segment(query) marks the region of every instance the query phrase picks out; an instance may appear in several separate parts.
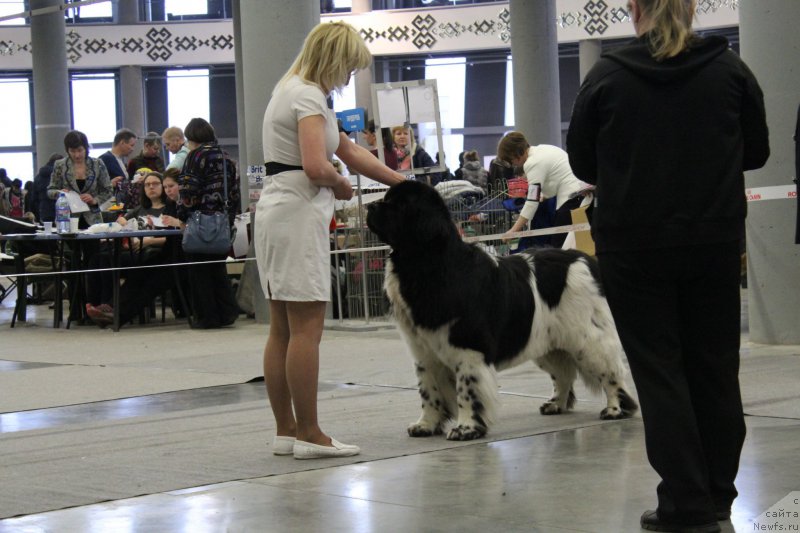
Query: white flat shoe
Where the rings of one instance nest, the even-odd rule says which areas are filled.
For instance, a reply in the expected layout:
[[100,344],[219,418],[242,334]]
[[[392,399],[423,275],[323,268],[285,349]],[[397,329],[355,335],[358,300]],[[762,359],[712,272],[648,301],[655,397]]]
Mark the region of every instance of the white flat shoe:
[[296,440],[294,437],[284,436],[276,436],[273,438],[272,449],[274,455],[284,456],[293,454],[293,450],[294,444]]
[[360,447],[353,445],[343,444],[332,438],[331,440],[332,446],[324,446],[298,440],[295,441],[293,448],[294,459],[310,459],[325,458],[354,456],[360,453]]

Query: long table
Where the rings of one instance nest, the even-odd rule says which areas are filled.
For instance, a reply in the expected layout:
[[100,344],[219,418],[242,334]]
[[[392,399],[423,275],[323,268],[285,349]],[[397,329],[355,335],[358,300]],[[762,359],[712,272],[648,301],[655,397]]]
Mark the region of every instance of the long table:
[[[0,240],[46,243],[56,244],[56,252],[50,256],[57,256],[59,261],[59,269],[54,272],[56,287],[53,327],[59,328],[63,317],[62,277],[66,271],[64,257],[65,244],[74,244],[79,257],[80,246],[84,243],[105,240],[111,243],[111,255],[113,284],[112,292],[114,315],[113,329],[118,332],[120,325],[120,318],[119,314],[120,302],[119,290],[120,286],[120,258],[123,238],[142,239],[146,237],[166,237],[182,235],[182,231],[178,229],[154,229],[152,230],[126,230],[115,232],[101,232],[89,233],[84,231],[74,234],[45,233],[5,234],[0,235]],[[12,327],[15,319],[26,321],[27,276],[25,276],[24,257],[17,253],[15,272],[20,275],[17,280],[17,296]],[[179,282],[177,288],[183,309],[187,311],[187,305]],[[173,249],[181,244],[175,242],[166,244]],[[79,270],[81,265],[72,263],[72,270]],[[73,294],[72,303],[77,298],[77,294]]]

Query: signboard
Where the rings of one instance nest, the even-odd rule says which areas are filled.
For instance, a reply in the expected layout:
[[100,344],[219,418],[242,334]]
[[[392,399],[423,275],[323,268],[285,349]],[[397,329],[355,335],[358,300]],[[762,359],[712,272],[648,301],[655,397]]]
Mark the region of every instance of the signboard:
[[356,132],[364,130],[365,126],[365,110],[362,108],[356,108],[354,109],[346,110],[336,113],[337,119],[340,119],[343,129],[347,132]]

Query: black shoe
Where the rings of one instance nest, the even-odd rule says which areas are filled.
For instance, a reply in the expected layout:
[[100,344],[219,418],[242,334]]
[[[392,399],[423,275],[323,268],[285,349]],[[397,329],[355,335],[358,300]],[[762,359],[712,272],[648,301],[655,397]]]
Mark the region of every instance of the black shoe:
[[717,533],[722,530],[716,521],[703,524],[687,525],[683,524],[671,523],[664,521],[659,518],[656,510],[648,510],[643,513],[640,519],[640,524],[643,529],[654,531],[678,533]]

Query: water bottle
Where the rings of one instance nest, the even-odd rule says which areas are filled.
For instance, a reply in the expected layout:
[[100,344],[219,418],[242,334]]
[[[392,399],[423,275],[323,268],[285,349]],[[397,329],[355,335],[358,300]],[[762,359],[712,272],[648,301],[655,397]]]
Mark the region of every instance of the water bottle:
[[70,209],[68,200],[65,193],[61,192],[56,202],[55,209],[55,214],[56,228],[58,233],[70,233]]

